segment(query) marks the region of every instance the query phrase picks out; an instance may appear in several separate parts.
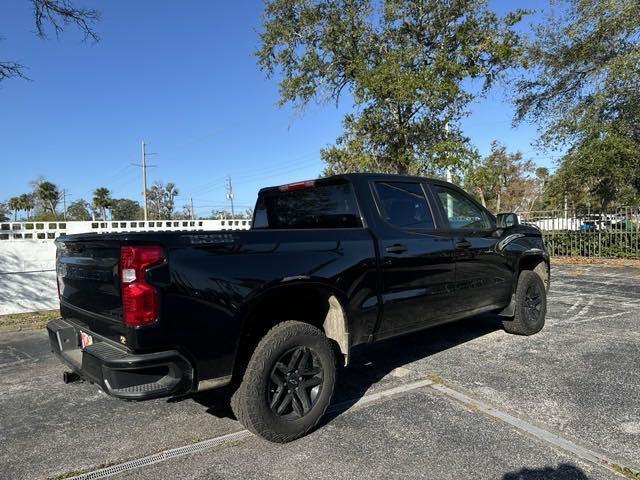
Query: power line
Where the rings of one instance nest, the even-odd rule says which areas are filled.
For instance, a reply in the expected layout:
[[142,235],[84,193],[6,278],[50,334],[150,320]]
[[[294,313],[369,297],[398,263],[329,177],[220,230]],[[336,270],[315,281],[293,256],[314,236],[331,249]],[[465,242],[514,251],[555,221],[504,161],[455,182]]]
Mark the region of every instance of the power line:
[[[287,160],[278,165],[271,164],[265,167],[251,170],[247,173],[243,174],[235,175],[236,181],[238,178],[243,179],[249,177],[260,177],[266,174],[268,174],[293,165],[302,160],[316,154],[316,151],[302,156]],[[220,177],[213,180],[211,180],[199,186],[192,190],[192,193],[197,195],[209,191],[226,182],[225,177]],[[315,163],[315,159],[310,162],[304,162],[310,164]]]

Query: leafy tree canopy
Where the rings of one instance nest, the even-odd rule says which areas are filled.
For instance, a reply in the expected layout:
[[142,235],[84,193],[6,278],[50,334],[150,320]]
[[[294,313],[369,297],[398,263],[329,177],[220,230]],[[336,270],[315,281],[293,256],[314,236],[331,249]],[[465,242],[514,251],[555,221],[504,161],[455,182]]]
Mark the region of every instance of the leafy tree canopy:
[[637,0],[566,0],[559,3],[567,9],[564,14],[554,13],[535,31],[536,35],[525,56],[526,76],[517,83],[516,120],[529,119],[539,123],[543,130],[542,141],[548,145],[554,145],[581,140],[608,130],[640,142],[640,126],[637,120],[640,114],[640,5]]
[[9,220],[9,214],[10,212],[5,203],[0,202],[0,222],[4,222]]
[[532,161],[524,158],[521,152],[508,153],[504,146],[494,141],[489,155],[469,167],[464,178],[464,185],[471,192],[476,194],[483,205],[497,213],[502,212],[530,210],[539,199],[546,180],[549,174],[548,170],[542,167],[536,168]]
[[66,219],[73,221],[87,221],[92,220],[89,204],[84,199],[80,199],[70,203],[66,211]]
[[547,147],[569,146],[568,153],[560,160],[558,169],[548,183],[547,202],[551,208],[563,208],[565,201],[572,206],[588,206],[605,208],[611,205],[637,201],[640,188],[640,122],[640,3],[636,0],[564,0],[559,2],[560,13],[555,12],[535,31],[536,35],[524,56],[524,66],[529,69],[517,84],[516,121],[527,119],[538,123],[541,129],[541,143]]
[[143,217],[141,205],[136,201],[130,199],[122,198],[120,199],[113,199],[110,210],[112,220],[138,220]]
[[613,205],[636,205],[640,199],[638,186],[633,180],[640,178],[640,161],[638,161],[638,145],[628,138],[610,134],[584,140],[569,151],[551,181],[547,190],[548,200],[551,208],[562,208],[565,197],[568,204],[575,207],[597,207],[604,210]]
[[[513,65],[520,48],[520,39],[513,28],[525,12],[519,10],[500,17],[490,10],[484,0],[443,1],[439,0],[268,0],[266,6],[257,63],[270,75],[280,72],[280,104],[303,106],[313,99],[323,102],[338,102],[345,89],[351,94],[357,111],[346,116],[344,122],[345,131],[335,145],[324,150],[321,157],[327,162],[327,173],[350,171],[377,171],[420,174],[436,172],[446,166],[461,167],[473,157],[473,150],[456,123],[464,115],[470,101],[487,90],[504,70]],[[446,134],[446,124],[451,126],[450,134]]]

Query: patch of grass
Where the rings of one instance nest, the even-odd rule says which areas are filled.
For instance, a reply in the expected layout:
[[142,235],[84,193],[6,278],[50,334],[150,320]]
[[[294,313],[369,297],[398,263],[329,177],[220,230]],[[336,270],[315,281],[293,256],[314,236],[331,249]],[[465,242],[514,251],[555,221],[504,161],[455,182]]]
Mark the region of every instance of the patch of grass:
[[60,316],[59,309],[49,310],[16,314],[0,315],[0,331],[16,331],[24,329],[40,329],[45,327],[47,322]]
[[640,480],[640,472],[637,472],[627,467],[623,467],[619,465],[613,463],[612,467],[615,471],[629,479],[634,480]]

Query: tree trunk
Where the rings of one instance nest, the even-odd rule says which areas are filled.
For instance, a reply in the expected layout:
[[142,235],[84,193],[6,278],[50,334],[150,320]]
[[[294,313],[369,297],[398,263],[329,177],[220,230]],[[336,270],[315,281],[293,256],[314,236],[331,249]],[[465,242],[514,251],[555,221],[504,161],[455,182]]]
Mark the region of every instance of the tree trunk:
[[477,186],[476,190],[480,198],[482,206],[486,208],[486,202],[482,188],[478,187]]
[[499,190],[497,193],[496,208],[496,212],[494,213],[500,213],[501,203],[501,193]]

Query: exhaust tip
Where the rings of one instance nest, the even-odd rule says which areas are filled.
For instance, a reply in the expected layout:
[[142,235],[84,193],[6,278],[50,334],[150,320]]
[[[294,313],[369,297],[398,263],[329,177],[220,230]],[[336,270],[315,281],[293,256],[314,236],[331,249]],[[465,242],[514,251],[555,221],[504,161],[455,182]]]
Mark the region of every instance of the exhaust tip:
[[67,372],[63,372],[63,381],[66,385],[67,384],[79,381],[81,380],[80,376],[76,373],[71,371],[65,371]]

